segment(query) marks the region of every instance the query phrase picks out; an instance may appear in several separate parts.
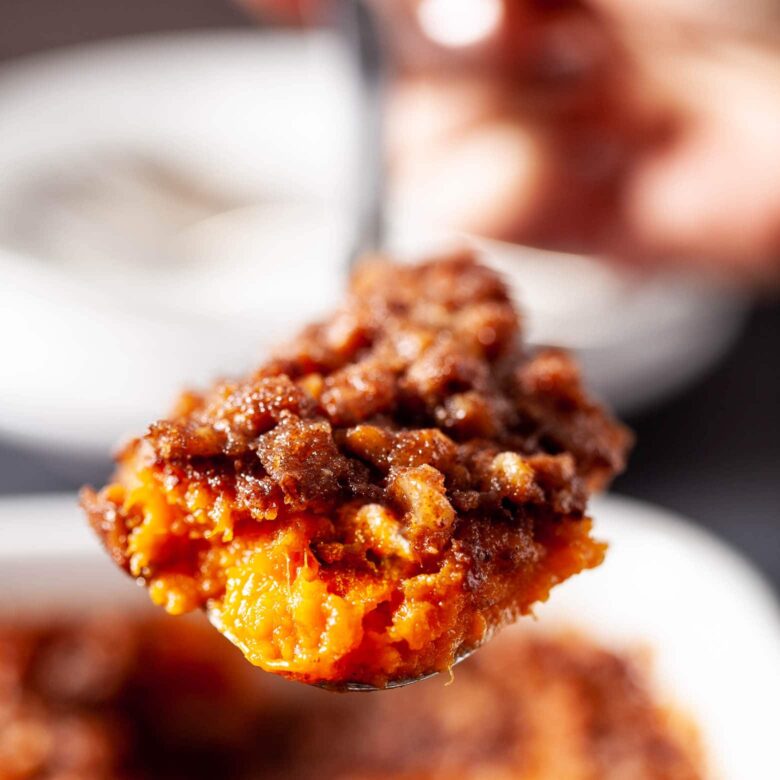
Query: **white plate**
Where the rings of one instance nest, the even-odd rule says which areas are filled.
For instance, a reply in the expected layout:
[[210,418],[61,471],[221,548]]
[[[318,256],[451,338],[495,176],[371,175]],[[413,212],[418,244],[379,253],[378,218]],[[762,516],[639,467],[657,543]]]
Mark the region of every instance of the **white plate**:
[[[652,650],[663,692],[695,718],[701,729],[713,777],[728,780],[776,780],[780,773],[776,741],[780,710],[780,613],[770,588],[741,556],[689,522],[645,504],[607,495],[593,502],[597,535],[611,543],[607,560],[599,569],[580,575],[554,591],[550,601],[536,610],[541,625],[565,625],[580,629],[615,648],[643,646]],[[114,567],[89,531],[72,495],[1,500],[0,508],[0,613],[7,615],[32,609],[39,614],[56,609],[57,614],[110,603],[137,606],[147,603],[143,592]]]

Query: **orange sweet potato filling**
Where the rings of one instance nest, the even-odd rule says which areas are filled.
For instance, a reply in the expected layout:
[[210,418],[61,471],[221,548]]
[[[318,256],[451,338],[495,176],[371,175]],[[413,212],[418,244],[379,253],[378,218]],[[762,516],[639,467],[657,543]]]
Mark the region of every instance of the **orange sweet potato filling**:
[[305,682],[338,685],[347,681],[379,686],[448,669],[460,654],[479,645],[496,629],[528,611],[559,582],[602,561],[605,546],[592,539],[584,507],[588,493],[621,467],[629,436],[584,394],[571,359],[557,351],[527,352],[519,345],[517,320],[500,279],[466,257],[413,267],[367,266],[353,282],[351,299],[331,320],[308,330],[278,358],[241,382],[223,382],[205,395],[185,394],[172,418],[158,423],[121,453],[116,481],[99,493],[84,491],[82,500],[92,523],[116,561],[147,586],[152,600],[175,615],[206,607],[214,624],[258,667]]

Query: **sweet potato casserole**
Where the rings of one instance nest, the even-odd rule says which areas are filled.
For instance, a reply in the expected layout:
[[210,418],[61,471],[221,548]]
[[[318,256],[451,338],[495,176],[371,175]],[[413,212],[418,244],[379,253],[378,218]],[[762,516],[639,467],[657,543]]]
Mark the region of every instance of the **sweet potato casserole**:
[[200,620],[97,615],[46,626],[0,625],[0,780],[358,780],[417,780],[507,778],[521,780],[701,780],[696,734],[681,717],[659,703],[640,659],[616,655],[577,637],[540,635],[512,629],[457,668],[451,685],[442,677],[379,696],[333,696],[317,689],[291,686],[255,670]]
[[171,417],[156,423],[120,453],[115,481],[97,493],[86,489],[81,499],[92,524],[116,562],[147,585],[152,600],[174,615],[205,607],[213,621],[255,666],[304,682],[338,685],[346,681],[378,686],[447,669],[461,656],[546,597],[554,585],[601,562],[605,547],[593,539],[585,505],[590,492],[603,486],[623,465],[629,434],[584,393],[576,366],[568,355],[555,349],[530,350],[521,343],[519,320],[500,277],[465,255],[412,266],[366,261],[354,276],[345,305],[326,321],[312,326],[246,379],[221,382],[205,393],[184,393]]

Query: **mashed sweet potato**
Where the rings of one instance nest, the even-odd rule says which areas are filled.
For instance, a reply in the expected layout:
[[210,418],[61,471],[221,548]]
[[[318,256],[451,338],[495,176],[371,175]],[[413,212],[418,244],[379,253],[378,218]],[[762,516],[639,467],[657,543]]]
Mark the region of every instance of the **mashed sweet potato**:
[[532,352],[522,346],[517,316],[499,276],[465,256],[408,266],[367,261],[354,276],[346,304],[328,320],[309,329],[245,380],[221,382],[206,393],[185,393],[171,417],[157,423],[120,453],[115,481],[98,493],[86,489],[81,499],[92,524],[117,562],[147,586],[152,600],[175,615],[205,606],[214,622],[254,665],[301,681],[324,684],[360,683],[377,686],[448,669],[459,655],[479,645],[495,630],[546,598],[552,586],[602,561],[604,546],[591,538],[586,498],[622,467],[630,436],[583,393],[576,367],[565,353],[550,349]]

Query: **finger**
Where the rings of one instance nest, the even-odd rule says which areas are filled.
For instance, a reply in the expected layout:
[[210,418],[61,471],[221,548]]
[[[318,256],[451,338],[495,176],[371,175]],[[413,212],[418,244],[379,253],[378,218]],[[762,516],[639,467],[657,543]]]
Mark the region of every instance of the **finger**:
[[747,274],[770,272],[780,267],[780,153],[776,144],[780,134],[780,63],[772,52],[733,44],[716,49],[710,59],[692,55],[669,59],[665,75],[668,85],[667,93],[676,101],[679,120],[678,131],[666,144],[639,158],[625,188],[625,220],[637,244],[658,258],[685,259],[690,263],[728,268]]
[[525,234],[538,216],[539,206],[544,200],[543,191],[549,179],[550,155],[539,136],[516,122],[495,120],[474,127],[437,144],[424,153],[405,155],[399,162],[395,172],[393,193],[394,209],[403,221],[445,226],[500,238],[510,238]]
[[587,0],[594,8],[622,24],[640,28],[649,23],[653,25],[663,24],[672,33],[678,25],[701,29],[718,28],[733,31],[755,31],[764,33],[780,24],[780,7],[775,0],[721,0],[717,3],[710,0]]

